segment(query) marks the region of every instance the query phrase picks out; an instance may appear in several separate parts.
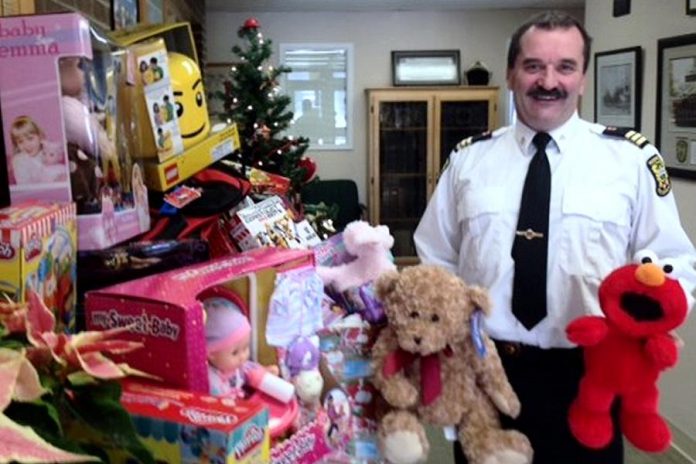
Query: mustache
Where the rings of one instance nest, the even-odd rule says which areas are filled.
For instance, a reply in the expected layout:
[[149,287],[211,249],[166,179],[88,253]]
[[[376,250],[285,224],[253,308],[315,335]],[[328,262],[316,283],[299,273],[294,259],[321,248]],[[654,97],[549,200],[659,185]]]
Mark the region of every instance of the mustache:
[[533,98],[540,97],[564,98],[568,95],[566,91],[556,88],[549,90],[542,88],[538,87],[531,90],[526,95]]

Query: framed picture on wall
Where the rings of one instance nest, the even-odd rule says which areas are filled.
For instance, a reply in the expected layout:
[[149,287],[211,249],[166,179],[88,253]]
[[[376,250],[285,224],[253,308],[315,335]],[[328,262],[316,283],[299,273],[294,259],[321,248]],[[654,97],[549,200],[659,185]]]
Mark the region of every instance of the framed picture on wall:
[[686,0],[686,11],[687,15],[696,15],[696,0]]
[[658,49],[656,123],[656,143],[661,152],[670,174],[674,176],[696,179],[696,33],[658,40]]
[[222,121],[224,112],[225,81],[230,79],[230,74],[235,63],[227,62],[206,63],[203,79],[206,91],[207,103],[209,113],[212,119],[216,121]]
[[117,30],[126,28],[135,25],[139,22],[139,0],[111,0],[111,26],[113,30]]
[[140,21],[149,24],[159,24],[164,22],[164,0],[139,0],[140,10]]
[[640,46],[595,53],[595,99],[594,103],[595,121],[608,126],[627,127],[640,131],[642,87],[642,50]]
[[460,50],[419,50],[417,51],[392,51],[392,78],[394,86],[429,85],[459,85],[461,81],[460,62]]

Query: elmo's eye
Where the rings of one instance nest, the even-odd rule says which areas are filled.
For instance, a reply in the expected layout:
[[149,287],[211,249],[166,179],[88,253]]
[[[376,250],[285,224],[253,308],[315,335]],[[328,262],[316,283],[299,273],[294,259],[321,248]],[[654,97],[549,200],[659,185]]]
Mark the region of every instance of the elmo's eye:
[[667,264],[663,266],[663,271],[668,274],[672,272],[674,269],[672,265],[671,264]]
[[419,313],[415,311],[414,311],[409,314],[410,317],[415,319],[419,317]]
[[643,249],[636,252],[633,256],[633,262],[643,264],[658,263],[658,257],[656,253],[649,249]]

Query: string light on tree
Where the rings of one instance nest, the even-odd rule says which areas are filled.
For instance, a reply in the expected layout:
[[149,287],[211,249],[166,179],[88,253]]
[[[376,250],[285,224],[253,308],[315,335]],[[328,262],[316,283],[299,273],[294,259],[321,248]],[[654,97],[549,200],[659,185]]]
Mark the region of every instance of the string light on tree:
[[232,46],[232,51],[235,56],[236,71],[230,74],[231,85],[225,89],[225,116],[237,123],[240,136],[240,162],[246,166],[263,166],[266,171],[279,174],[289,178],[291,182],[291,195],[299,191],[307,180],[306,167],[301,166],[300,162],[308,145],[308,139],[302,137],[290,139],[282,135],[292,122],[291,99],[282,92],[278,83],[282,74],[290,72],[289,67],[271,64],[272,49],[272,40],[265,38],[261,32],[261,23],[255,18],[248,18],[237,33],[241,43]]

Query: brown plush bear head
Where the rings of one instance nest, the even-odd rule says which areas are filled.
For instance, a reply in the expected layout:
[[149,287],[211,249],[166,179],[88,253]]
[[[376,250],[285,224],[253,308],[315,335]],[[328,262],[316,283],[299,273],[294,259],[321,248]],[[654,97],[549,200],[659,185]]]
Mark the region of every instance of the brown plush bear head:
[[383,305],[390,325],[396,333],[399,346],[404,350],[422,355],[438,352],[453,344],[463,341],[471,336],[470,331],[471,317],[475,310],[480,309],[488,313],[490,306],[487,294],[482,288],[467,286],[462,280],[440,267],[429,265],[417,265],[404,268],[401,272],[392,271],[382,274],[375,283],[377,294]]

